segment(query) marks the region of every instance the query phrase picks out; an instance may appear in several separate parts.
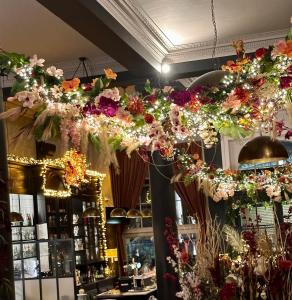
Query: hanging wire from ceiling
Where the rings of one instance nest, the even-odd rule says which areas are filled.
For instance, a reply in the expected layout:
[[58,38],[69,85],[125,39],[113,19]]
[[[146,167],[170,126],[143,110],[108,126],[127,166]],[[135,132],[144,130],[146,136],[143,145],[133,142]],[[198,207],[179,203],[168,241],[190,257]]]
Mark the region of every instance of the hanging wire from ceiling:
[[218,59],[215,58],[216,54],[216,50],[218,41],[218,35],[216,19],[215,14],[215,9],[214,0],[211,0],[210,4],[211,14],[213,28],[214,34],[213,43],[212,56],[211,56],[214,61],[214,69],[217,69],[218,67]]
[[85,57],[79,57],[78,60],[79,58],[79,63],[72,77],[73,78],[74,78],[78,71],[80,67],[83,67],[84,74],[86,75],[86,78],[89,78],[88,72],[85,62],[89,60]]

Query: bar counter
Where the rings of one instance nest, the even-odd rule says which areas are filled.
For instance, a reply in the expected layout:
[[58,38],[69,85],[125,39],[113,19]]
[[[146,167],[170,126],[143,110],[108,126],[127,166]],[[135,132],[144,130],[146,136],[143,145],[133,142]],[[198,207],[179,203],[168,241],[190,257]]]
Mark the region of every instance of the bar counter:
[[93,299],[120,299],[120,298],[133,300],[136,299],[147,299],[152,295],[156,295],[157,288],[155,287],[156,288],[147,289],[139,291],[137,290],[130,290],[127,292],[121,292],[120,290],[114,289],[104,292],[93,297]]

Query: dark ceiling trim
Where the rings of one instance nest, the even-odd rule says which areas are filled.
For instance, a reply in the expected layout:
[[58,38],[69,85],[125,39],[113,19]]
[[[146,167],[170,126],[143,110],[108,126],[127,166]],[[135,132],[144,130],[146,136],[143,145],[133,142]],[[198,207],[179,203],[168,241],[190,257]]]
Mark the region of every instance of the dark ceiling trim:
[[129,34],[125,28],[119,23],[95,0],[35,0],[45,7],[95,45],[135,75],[155,74],[160,65],[153,57],[150,53],[149,53]]

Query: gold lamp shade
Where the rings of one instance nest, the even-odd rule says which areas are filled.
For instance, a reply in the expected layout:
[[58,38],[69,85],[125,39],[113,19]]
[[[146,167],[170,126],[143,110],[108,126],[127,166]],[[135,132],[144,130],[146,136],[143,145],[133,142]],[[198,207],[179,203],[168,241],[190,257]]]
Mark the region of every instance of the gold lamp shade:
[[287,159],[288,155],[287,151],[283,145],[278,140],[272,139],[268,136],[261,136],[255,138],[244,145],[239,154],[238,163],[243,164],[271,163]]
[[115,218],[119,218],[126,217],[127,215],[127,213],[125,209],[121,208],[114,208],[110,213],[110,217]]
[[17,212],[10,212],[10,222],[14,223],[15,222],[23,222],[24,220],[21,214]]
[[127,213],[127,218],[141,218],[142,216],[141,212],[139,210],[135,209],[130,209]]
[[83,212],[82,217],[85,218],[94,218],[99,217],[99,213],[96,208],[93,207],[89,207]]
[[143,218],[151,218],[152,216],[152,212],[150,208],[146,208],[142,210],[141,213]]

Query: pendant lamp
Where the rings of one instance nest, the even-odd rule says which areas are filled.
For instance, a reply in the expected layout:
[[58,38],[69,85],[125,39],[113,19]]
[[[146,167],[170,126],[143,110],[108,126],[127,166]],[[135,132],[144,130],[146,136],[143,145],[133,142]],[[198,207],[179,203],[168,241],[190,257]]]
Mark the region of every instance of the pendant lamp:
[[141,212],[139,210],[135,209],[130,209],[127,213],[127,218],[141,218],[142,216]]
[[21,214],[17,212],[10,212],[10,222],[14,223],[15,222],[23,222],[24,220]]
[[99,217],[99,213],[96,208],[92,207],[87,207],[89,208],[86,208],[82,215],[83,218],[94,218]]
[[142,210],[141,213],[143,218],[151,218],[152,216],[152,212],[150,208],[146,208]]
[[220,70],[216,70],[214,71],[213,71],[206,73],[199,77],[194,80],[188,89],[189,90],[197,86],[204,86],[215,87],[219,86],[220,82],[224,77],[225,75],[229,74],[228,72]]
[[126,217],[127,215],[127,211],[126,213],[125,209],[121,208],[114,208],[110,213],[110,217],[115,218],[119,218]]
[[275,139],[272,139],[268,136],[259,136],[248,142],[244,145],[239,154],[238,161],[239,164],[254,164],[278,162],[278,161],[285,160],[289,157],[287,151],[281,142]]

